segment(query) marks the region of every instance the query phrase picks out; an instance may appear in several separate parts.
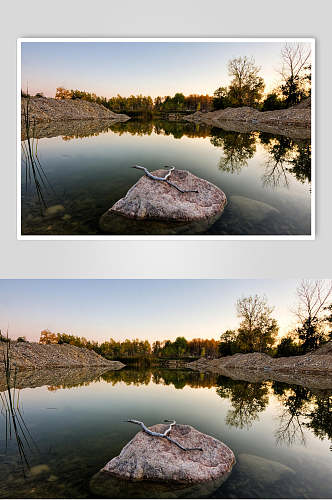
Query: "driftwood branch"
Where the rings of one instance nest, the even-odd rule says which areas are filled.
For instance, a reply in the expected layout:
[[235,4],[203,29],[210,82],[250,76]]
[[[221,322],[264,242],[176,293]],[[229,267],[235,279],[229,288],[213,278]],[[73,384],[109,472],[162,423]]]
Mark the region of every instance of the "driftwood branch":
[[138,165],[134,165],[132,168],[143,170],[146,175],[153,180],[162,181],[166,182],[166,183],[175,188],[182,193],[186,193],[190,192],[197,193],[199,192],[196,190],[184,190],[179,187],[175,184],[169,181],[168,178],[170,177],[171,173],[175,168],[174,166],[170,168],[168,173],[163,177],[159,177],[152,174],[144,167]]
[[157,437],[164,438],[166,439],[177,446],[184,451],[189,451],[196,450],[203,451],[202,448],[186,448],[176,441],[174,439],[170,438],[168,434],[170,433],[173,426],[176,425],[176,421],[164,420],[164,422],[170,423],[169,427],[166,429],[164,433],[160,433],[152,431],[146,427],[144,423],[140,421],[132,419],[129,419],[124,421],[125,422],[133,423],[139,425],[142,429],[143,431],[152,436]]

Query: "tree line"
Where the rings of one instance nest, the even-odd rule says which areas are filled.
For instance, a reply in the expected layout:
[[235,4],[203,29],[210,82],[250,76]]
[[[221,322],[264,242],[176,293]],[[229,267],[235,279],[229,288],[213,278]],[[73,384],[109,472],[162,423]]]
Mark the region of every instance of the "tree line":
[[47,329],[42,331],[40,337],[40,343],[45,344],[56,343],[61,344],[66,343],[81,347],[86,347],[109,359],[140,359],[151,360],[197,358],[202,357],[213,358],[241,353],[262,352],[278,357],[304,354],[316,349],[332,339],[332,284],[321,280],[313,281],[303,280],[297,288],[296,293],[298,303],[294,313],[296,322],[294,328],[281,338],[278,338],[279,328],[278,320],[274,317],[274,308],[269,305],[265,296],[253,295],[238,299],[236,303],[237,315],[240,321],[237,329],[227,330],[221,334],[220,340],[196,338],[188,341],[184,336],[177,337],[174,341],[168,340],[151,342],[138,339],[119,341],[113,339],[100,343],[66,333],[53,333]]
[[239,328],[232,330],[227,330],[220,336],[219,351],[220,355],[225,356],[240,353],[260,352],[269,354],[276,357],[306,354],[320,347],[332,339],[332,282],[326,283],[321,280],[312,281],[304,279],[296,289],[297,305],[293,312],[295,319],[295,326],[289,333],[278,340],[279,327],[278,322],[273,313],[275,308],[269,306],[267,299],[263,296],[256,295],[242,298],[237,301],[236,306],[237,314],[240,319]]
[[151,344],[148,340],[132,339],[126,339],[123,341],[117,341],[112,338],[108,341],[100,343],[96,341],[87,340],[85,337],[80,337],[65,333],[54,333],[47,329],[41,331],[39,343],[44,344],[63,344],[65,343],[94,350],[94,351],[108,359],[148,359],[197,358],[203,356],[214,357],[218,356],[218,341],[211,339],[198,339],[187,340],[183,337],[177,337],[174,341],[168,340],[160,341],[156,341]]
[[[257,294],[239,298],[235,304],[237,315],[240,321],[238,328],[221,332],[220,340],[196,338],[188,341],[184,336],[179,336],[173,341],[169,340],[155,341],[151,344],[148,340],[135,339],[131,340],[117,341],[112,338],[101,343],[81,337],[66,333],[55,333],[46,328],[41,332],[39,342],[43,344],[69,344],[90,349],[109,359],[144,359],[149,360],[198,358],[202,357],[213,358],[241,353],[259,352],[266,353],[278,357],[304,354],[312,351],[332,340],[332,282],[321,280],[303,280],[296,289],[297,305],[293,312],[295,321],[294,326],[285,336],[279,337],[279,325],[274,313],[274,307],[270,306],[265,296],[261,296]],[[0,341],[7,342],[9,337],[2,336],[0,330]],[[19,337],[17,341],[26,342],[25,337]]]
[[[281,51],[281,68],[279,72],[279,84],[268,94],[264,95],[265,84],[264,80],[260,74],[261,68],[257,66],[253,57],[242,56],[231,59],[228,63],[228,74],[230,78],[230,85],[220,85],[215,91],[213,96],[193,94],[187,96],[179,92],[172,96],[157,96],[154,100],[151,96],[135,95],[125,97],[118,95],[109,99],[95,94],[76,89],[66,89],[60,86],[56,90],[55,99],[81,99],[102,105],[114,112],[132,115],[141,114],[158,114],[174,112],[179,113],[191,113],[197,111],[209,111],[234,107],[250,106],[265,111],[287,108],[300,102],[311,95],[311,78],[310,49],[300,43],[285,43]],[[43,97],[43,93],[38,92],[35,97]],[[22,92],[23,97],[28,95]]]

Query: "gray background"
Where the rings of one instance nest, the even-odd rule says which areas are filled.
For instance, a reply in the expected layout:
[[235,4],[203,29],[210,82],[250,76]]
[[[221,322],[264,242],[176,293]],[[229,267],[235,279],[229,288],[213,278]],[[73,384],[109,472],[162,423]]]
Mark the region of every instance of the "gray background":
[[[332,168],[330,159],[331,137],[330,107],[331,85],[331,14],[327,0],[232,1],[196,0],[143,1],[111,0],[87,2],[70,0],[53,2],[31,0],[27,2],[6,2],[2,8],[1,57],[2,76],[1,81],[2,117],[0,121],[2,153],[0,187],[1,244],[0,249],[0,278],[77,278],[81,277],[154,278],[275,278],[332,277],[331,254],[331,200]],[[170,36],[189,37],[303,36],[316,38],[316,97],[316,241],[17,241],[16,236],[16,38],[21,37],[62,37]]]

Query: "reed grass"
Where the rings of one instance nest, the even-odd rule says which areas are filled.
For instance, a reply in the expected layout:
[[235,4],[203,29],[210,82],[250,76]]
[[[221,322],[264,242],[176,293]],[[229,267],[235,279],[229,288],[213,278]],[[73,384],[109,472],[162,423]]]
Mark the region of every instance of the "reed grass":
[[29,184],[30,186],[33,181],[35,187],[40,209],[42,216],[47,206],[43,191],[50,189],[54,192],[54,190],[49,181],[38,157],[38,141],[35,137],[36,124],[35,119],[31,119],[30,108],[30,97],[27,89],[26,105],[23,108],[23,120],[26,137],[26,141],[21,141],[22,157],[25,167],[25,178],[26,192]]
[[[28,452],[32,452],[34,448],[39,451],[37,446],[25,422],[23,415],[23,409],[20,397],[20,391],[16,388],[17,374],[17,367],[12,365],[11,352],[11,342],[7,334],[6,342],[3,342],[3,358],[5,381],[6,388],[4,392],[0,394],[0,398],[2,405],[1,413],[5,419],[5,446],[7,452],[9,441],[15,438],[17,443],[18,451],[23,473],[24,475],[29,468]],[[0,337],[2,337],[0,329]]]

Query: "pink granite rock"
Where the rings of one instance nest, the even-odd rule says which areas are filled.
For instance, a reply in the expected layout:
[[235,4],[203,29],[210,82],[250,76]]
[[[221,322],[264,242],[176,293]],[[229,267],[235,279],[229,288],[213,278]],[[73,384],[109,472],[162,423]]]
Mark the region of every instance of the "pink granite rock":
[[[184,451],[166,439],[152,436],[142,431],[137,433],[131,441],[124,447],[119,455],[106,464],[102,470],[118,478],[133,481],[146,481],[165,482],[180,485],[188,485],[219,480],[229,474],[235,462],[234,454],[224,443],[206,434],[200,432],[189,425],[176,424],[172,429],[169,436],[187,448],[199,447],[203,450]],[[150,430],[163,433],[169,426],[165,424],[158,424],[150,427]]]
[[[227,201],[226,196],[223,191],[211,183],[194,175],[187,171],[181,170],[174,170],[169,179],[173,183],[184,190],[197,190],[198,192],[182,193],[172,186],[162,181],[156,181],[144,175],[137,182],[127,193],[125,197],[117,201],[101,218],[101,226],[107,230],[108,222],[108,216],[112,224],[112,215],[119,215],[136,220],[174,222],[215,221],[222,213]],[[169,171],[165,170],[158,170],[150,173],[162,177]]]

